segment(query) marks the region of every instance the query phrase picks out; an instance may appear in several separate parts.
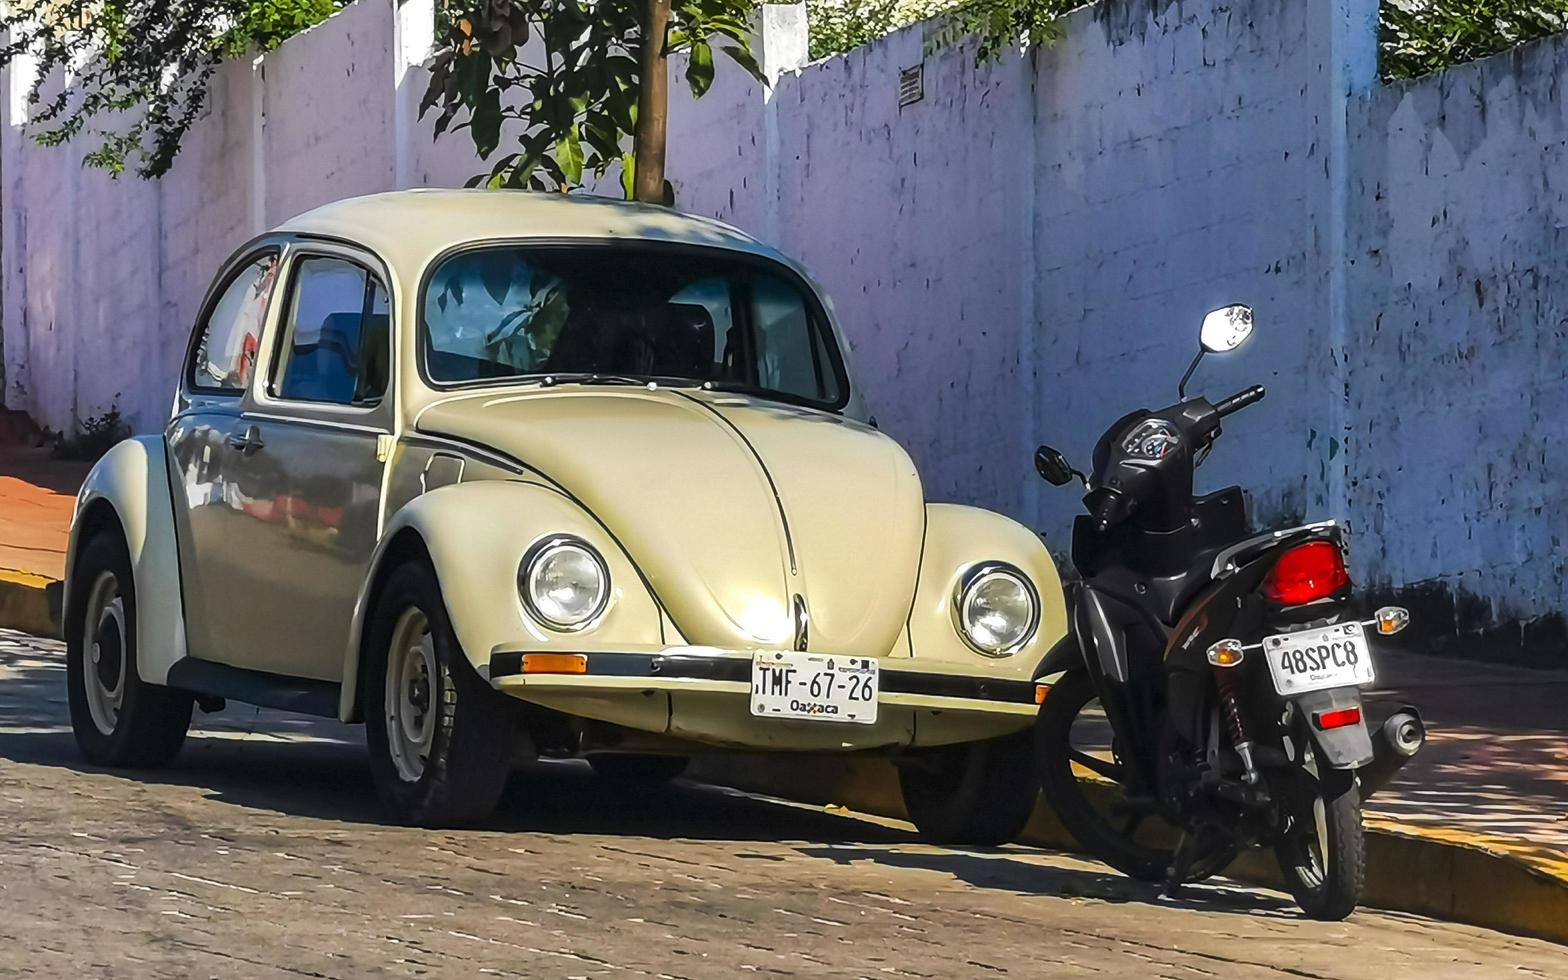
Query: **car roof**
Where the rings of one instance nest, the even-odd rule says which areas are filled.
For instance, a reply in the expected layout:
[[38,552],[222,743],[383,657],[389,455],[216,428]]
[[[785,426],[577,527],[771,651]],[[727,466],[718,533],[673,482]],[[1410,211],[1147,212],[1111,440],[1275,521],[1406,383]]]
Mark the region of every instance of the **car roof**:
[[344,239],[372,249],[393,265],[399,275],[416,277],[432,258],[454,247],[496,239],[638,239],[720,247],[765,256],[793,266],[785,257],[741,231],[722,222],[661,207],[589,195],[515,190],[451,189],[416,189],[381,193],[340,200],[300,214],[278,227],[278,232]]

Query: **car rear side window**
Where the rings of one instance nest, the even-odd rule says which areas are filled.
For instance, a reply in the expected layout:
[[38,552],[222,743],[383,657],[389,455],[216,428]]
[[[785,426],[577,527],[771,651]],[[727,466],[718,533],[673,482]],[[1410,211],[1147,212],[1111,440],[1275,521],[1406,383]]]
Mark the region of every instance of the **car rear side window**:
[[193,389],[209,392],[239,393],[247,386],[253,368],[276,277],[278,255],[268,254],[254,259],[233,276],[202,325],[189,377]]
[[386,292],[377,278],[355,262],[333,257],[309,256],[297,261],[279,354],[270,389],[275,398],[346,405],[375,403],[385,394],[389,370],[390,328]]

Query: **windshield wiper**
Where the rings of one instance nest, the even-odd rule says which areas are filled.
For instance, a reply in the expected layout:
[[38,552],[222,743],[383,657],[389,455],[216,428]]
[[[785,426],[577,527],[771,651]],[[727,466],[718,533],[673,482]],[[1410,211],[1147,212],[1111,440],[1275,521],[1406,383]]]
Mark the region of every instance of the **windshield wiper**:
[[566,384],[595,385],[625,385],[641,387],[652,385],[660,385],[697,384],[684,379],[591,372],[568,372],[545,375],[540,382],[542,387],[551,387]]
[[762,397],[775,397],[777,392],[761,386],[740,381],[722,379],[703,381],[700,386],[703,390],[747,394]]
[[740,381],[724,379],[713,379],[705,380],[669,375],[639,375],[593,372],[559,372],[542,376],[538,381],[544,388],[569,384],[578,385],[622,385],[644,387],[651,385],[676,388],[698,388],[709,391],[739,393],[768,398],[777,397],[778,393],[765,387]]

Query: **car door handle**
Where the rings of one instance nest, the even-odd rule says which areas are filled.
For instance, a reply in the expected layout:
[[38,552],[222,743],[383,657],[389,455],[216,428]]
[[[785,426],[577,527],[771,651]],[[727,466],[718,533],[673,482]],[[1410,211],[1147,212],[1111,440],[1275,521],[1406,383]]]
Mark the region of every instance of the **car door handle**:
[[243,434],[232,434],[228,436],[226,441],[228,446],[244,455],[250,455],[263,448],[264,443],[260,436],[259,430],[256,426],[252,425],[246,428]]

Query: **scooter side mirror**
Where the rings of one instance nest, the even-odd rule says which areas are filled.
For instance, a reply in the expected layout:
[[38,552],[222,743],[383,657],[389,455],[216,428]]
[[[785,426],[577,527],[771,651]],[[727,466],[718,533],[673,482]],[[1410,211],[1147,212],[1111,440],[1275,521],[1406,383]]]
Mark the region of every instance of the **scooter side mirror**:
[[1074,479],[1074,471],[1062,453],[1054,448],[1042,445],[1038,447],[1034,455],[1035,468],[1040,477],[1050,484],[1060,487],[1069,484]]
[[1185,399],[1186,386],[1205,354],[1229,352],[1241,346],[1250,336],[1253,330],[1254,320],[1252,307],[1244,304],[1233,304],[1210,311],[1205,317],[1200,328],[1200,348],[1178,384],[1178,397]]
[[1211,311],[1204,317],[1200,333],[1200,342],[1204,351],[1210,353],[1223,353],[1236,349],[1248,339],[1253,331],[1254,321],[1252,308],[1244,304],[1234,304]]

